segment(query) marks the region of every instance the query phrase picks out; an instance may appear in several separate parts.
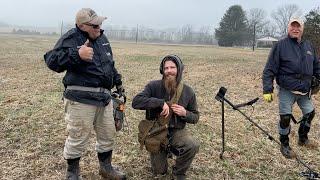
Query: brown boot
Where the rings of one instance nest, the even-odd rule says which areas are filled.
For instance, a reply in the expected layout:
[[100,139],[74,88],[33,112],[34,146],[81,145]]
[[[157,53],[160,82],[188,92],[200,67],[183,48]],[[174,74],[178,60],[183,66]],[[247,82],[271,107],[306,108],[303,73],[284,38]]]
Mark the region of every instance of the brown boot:
[[122,172],[115,168],[111,165],[112,155],[112,151],[107,151],[109,152],[99,153],[98,152],[98,156],[100,167],[99,174],[103,177],[109,180],[124,180],[126,179],[126,175]]
[[68,165],[67,167],[66,180],[81,180],[80,174],[80,170],[79,165],[80,158],[75,158],[77,159],[67,159],[67,163]]

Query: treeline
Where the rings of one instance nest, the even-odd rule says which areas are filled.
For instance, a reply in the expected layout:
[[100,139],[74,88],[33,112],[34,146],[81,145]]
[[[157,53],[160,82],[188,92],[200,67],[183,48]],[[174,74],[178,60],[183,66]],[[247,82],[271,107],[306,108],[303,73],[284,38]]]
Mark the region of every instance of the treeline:
[[293,17],[298,17],[305,20],[305,26],[304,37],[310,40],[319,48],[320,34],[320,13],[319,8],[312,10],[306,15],[303,18],[301,9],[297,5],[293,4],[288,4],[279,7],[271,13],[270,18],[267,18],[267,14],[265,10],[257,8],[251,9],[248,11],[244,11],[240,5],[233,5],[226,11],[219,24],[219,27],[215,29],[215,36],[220,46],[254,46],[256,43],[256,39],[262,37],[273,37],[279,39],[287,35],[287,28],[289,20]]
[[[269,18],[265,10],[257,8],[250,9],[246,11],[239,5],[233,5],[226,11],[219,24],[219,27],[214,29],[214,26],[204,26],[197,29],[193,26],[189,24],[185,25],[180,28],[154,29],[146,27],[142,25],[138,25],[134,28],[130,28],[106,25],[102,27],[110,40],[121,40],[137,42],[173,43],[196,44],[217,44],[221,46],[254,46],[257,44],[256,39],[263,37],[272,37],[278,39],[287,35],[287,26],[291,17],[299,17],[305,20],[304,38],[310,40],[318,50],[318,54],[320,54],[320,12],[319,7],[312,10],[303,17],[302,12],[298,5],[288,4],[279,7],[271,12]],[[47,35],[60,35],[74,27],[74,24],[65,24],[61,23],[60,32],[55,32],[41,33],[35,30],[21,29],[13,29],[11,33],[15,34],[38,35],[42,34]]]
[[115,40],[121,40],[145,42],[149,42],[172,43],[177,43],[200,44],[214,44],[215,42],[214,36],[212,31],[209,26],[205,26],[201,28],[197,32],[192,25],[186,25],[179,29],[173,29],[157,30],[140,26],[137,27],[130,30],[115,28],[111,26],[106,26],[105,30],[109,38]]
[[29,35],[58,35],[58,33],[54,32],[48,32],[42,33],[38,31],[34,30],[24,29],[16,29],[14,28],[11,33],[14,34]]
[[31,35],[40,35],[41,33],[35,30],[21,29],[16,29],[18,30],[14,29],[12,30],[12,34],[16,34]]

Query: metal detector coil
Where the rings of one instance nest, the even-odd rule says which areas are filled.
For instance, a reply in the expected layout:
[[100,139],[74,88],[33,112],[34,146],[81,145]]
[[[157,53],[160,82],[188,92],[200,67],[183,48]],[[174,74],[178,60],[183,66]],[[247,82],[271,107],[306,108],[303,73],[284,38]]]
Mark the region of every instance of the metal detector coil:
[[[253,105],[254,103],[258,101],[259,98],[256,98],[245,103],[240,103],[242,104],[235,105],[225,98],[225,93],[226,95],[227,90],[225,87],[221,87],[215,97],[217,101],[221,102],[222,118],[221,125],[222,123],[222,150],[220,154],[220,159],[223,159],[223,155],[225,148],[224,149],[225,143],[225,136],[224,132],[225,132],[224,112],[224,102],[225,102],[231,106],[232,108],[240,113],[249,121],[255,126],[261,130],[265,135],[267,135],[270,140],[275,142],[279,145],[281,145],[281,143],[272,136],[265,130],[261,127],[254,121],[248,116],[240,110],[238,109],[241,107],[249,105]],[[307,170],[307,171],[299,173],[300,176],[305,177],[309,180],[311,180],[320,179],[319,174],[308,166],[308,165],[297,156],[296,159],[298,163],[303,165]]]

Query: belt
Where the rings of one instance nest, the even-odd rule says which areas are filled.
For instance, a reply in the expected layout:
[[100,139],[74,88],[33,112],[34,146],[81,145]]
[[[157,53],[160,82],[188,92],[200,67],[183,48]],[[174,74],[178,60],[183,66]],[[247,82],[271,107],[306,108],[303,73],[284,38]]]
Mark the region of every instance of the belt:
[[111,94],[110,90],[106,89],[107,88],[95,87],[89,87],[81,86],[77,86],[71,85],[73,86],[67,86],[67,88],[65,89],[72,90],[84,91],[93,92],[101,92],[106,93],[110,95]]
[[312,80],[312,76],[311,75],[301,74],[284,74],[282,75],[290,76],[296,79],[305,80]]

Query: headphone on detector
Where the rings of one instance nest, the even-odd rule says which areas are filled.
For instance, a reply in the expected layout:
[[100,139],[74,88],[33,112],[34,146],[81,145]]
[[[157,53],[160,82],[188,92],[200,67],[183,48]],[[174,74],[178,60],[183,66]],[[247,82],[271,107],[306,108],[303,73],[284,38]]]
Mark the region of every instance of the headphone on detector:
[[183,65],[182,61],[177,55],[171,54],[172,55],[168,55],[163,58],[162,59],[159,70],[160,70],[160,74],[163,74],[163,68],[165,61],[165,59],[168,59],[174,61],[176,63],[181,65],[180,67],[182,72],[184,68],[184,63]]

